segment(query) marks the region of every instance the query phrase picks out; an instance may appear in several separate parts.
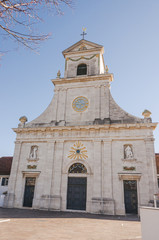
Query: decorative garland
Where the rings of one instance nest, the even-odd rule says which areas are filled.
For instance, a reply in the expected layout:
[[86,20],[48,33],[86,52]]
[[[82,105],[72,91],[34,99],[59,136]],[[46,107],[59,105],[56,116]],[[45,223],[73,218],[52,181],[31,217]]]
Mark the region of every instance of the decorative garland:
[[99,60],[100,62],[99,55],[100,54],[95,54],[89,58],[83,56],[77,59],[67,58],[66,57],[65,66],[65,71],[67,68],[67,61],[70,60],[75,62],[81,60],[81,59],[90,60],[94,58],[95,56],[98,57],[98,66],[99,64]]
[[27,165],[27,168],[30,169],[36,169],[38,167],[35,165],[31,166],[33,165]]
[[96,53],[95,55],[94,55],[89,58],[87,58],[83,56],[77,59],[68,58],[65,60],[78,61],[82,59],[89,60],[93,58],[97,55],[98,56]]

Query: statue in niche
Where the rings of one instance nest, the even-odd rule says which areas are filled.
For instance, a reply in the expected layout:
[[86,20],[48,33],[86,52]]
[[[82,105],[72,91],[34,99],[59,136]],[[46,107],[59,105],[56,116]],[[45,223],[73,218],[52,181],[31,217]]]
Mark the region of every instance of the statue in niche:
[[30,152],[29,159],[37,159],[37,155],[38,147],[36,146],[31,146],[31,151]]
[[132,159],[133,157],[132,147],[130,145],[126,145],[128,146],[125,146],[124,153],[124,158],[127,159]]

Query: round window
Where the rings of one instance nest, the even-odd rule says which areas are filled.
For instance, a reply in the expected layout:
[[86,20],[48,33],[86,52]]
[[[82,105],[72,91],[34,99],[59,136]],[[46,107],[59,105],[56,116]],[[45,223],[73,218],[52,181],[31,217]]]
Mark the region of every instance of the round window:
[[85,111],[87,108],[89,103],[87,98],[86,98],[82,96],[78,97],[73,100],[72,106],[75,111],[80,112]]

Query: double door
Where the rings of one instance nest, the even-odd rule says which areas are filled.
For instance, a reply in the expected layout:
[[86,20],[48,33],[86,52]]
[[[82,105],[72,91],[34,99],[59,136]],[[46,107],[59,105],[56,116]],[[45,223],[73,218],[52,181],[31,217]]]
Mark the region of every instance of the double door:
[[78,210],[86,210],[86,196],[87,182],[87,178],[83,177],[68,177],[68,181],[67,196],[67,209]]

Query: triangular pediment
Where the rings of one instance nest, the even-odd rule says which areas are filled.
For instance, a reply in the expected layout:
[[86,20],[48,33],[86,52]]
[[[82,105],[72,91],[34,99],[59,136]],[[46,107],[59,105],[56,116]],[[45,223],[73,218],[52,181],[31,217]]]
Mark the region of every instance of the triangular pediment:
[[103,50],[104,47],[101,45],[88,41],[84,39],[83,39],[78,42],[74,44],[62,52],[64,56],[71,53],[81,52],[86,51],[86,52],[89,51],[100,50],[98,51]]

